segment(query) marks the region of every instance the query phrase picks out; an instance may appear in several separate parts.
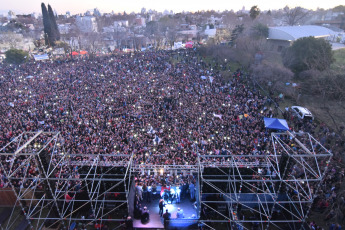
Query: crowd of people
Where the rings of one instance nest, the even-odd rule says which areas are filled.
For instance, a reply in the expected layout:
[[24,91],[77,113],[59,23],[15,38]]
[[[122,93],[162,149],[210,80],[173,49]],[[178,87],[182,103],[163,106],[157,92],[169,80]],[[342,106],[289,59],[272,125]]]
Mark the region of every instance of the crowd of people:
[[[123,165],[128,164],[128,155],[134,154],[133,165],[193,165],[197,163],[197,154],[221,156],[210,158],[201,158],[202,162],[212,165],[226,165],[232,154],[240,155],[234,160],[245,163],[252,162],[260,164],[265,158],[246,157],[252,155],[262,155],[273,151],[269,132],[265,129],[263,118],[276,116],[276,111],[271,108],[271,100],[247,84],[246,75],[240,70],[232,71],[230,80],[225,81],[218,70],[195,54],[195,50],[182,50],[178,51],[158,51],[108,55],[90,59],[86,58],[51,61],[30,61],[19,66],[0,63],[0,147],[4,146],[17,136],[26,131],[34,131],[61,132],[61,145],[66,153],[73,154],[69,161],[75,166],[71,169],[68,165],[59,163],[59,149],[48,153],[57,155],[51,160],[56,164],[55,174],[57,178],[78,177],[78,166],[90,163],[97,154],[104,154],[100,160],[104,166]],[[318,206],[332,205],[337,200],[337,190],[345,172],[337,168],[336,161],[332,161],[326,175],[326,181],[323,185],[322,193],[318,197]],[[11,177],[19,179],[11,181],[12,186],[24,187],[36,186],[40,170],[32,159]],[[314,133],[315,123],[301,122],[288,111],[284,115],[294,131],[304,130],[312,133],[324,144],[334,136],[326,126],[322,126],[318,133]],[[2,167],[0,171],[0,188],[11,186],[5,172],[20,166],[27,158],[11,156],[1,156]],[[63,183],[58,185],[61,190],[79,185],[77,180],[69,184]],[[7,146],[6,151],[15,151],[16,145]],[[46,140],[38,140],[43,147]],[[341,152],[334,152],[337,160]],[[148,183],[152,186],[157,182],[153,180]],[[267,174],[267,170],[256,174]],[[23,175],[32,179],[23,179]]]
[[[39,130],[61,132],[63,146],[69,154],[84,154],[69,159],[75,163],[85,164],[96,154],[113,154],[102,159],[104,165],[113,165],[128,159],[114,154],[134,154],[134,164],[157,165],[195,165],[197,151],[201,154],[227,155],[234,152],[241,154],[251,154],[254,150],[254,139],[260,139],[264,142],[268,142],[268,135],[263,126],[262,117],[268,115],[262,112],[266,98],[252,91],[244,82],[241,72],[237,71],[231,81],[224,84],[219,74],[190,51],[181,52],[180,54],[163,51],[107,56],[91,60],[85,59],[45,62],[30,62],[17,66],[1,64],[1,118],[0,141],[2,146],[24,131],[35,131]],[[180,61],[174,64],[170,63],[171,55],[178,55]],[[227,158],[213,158],[211,163],[224,163]],[[2,172],[2,187],[6,186],[5,176]],[[37,168],[30,171],[33,177],[38,172]],[[14,164],[20,164],[21,159],[14,159]],[[2,160],[13,161],[13,156]],[[72,173],[66,167],[65,173]],[[66,166],[61,165],[57,171]]]

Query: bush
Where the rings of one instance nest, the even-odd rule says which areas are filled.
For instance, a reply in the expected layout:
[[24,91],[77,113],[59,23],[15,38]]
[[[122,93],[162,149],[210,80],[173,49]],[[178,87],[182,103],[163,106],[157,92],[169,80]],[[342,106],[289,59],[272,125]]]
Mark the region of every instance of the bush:
[[266,86],[270,81],[271,87],[274,90],[281,90],[285,87],[285,83],[287,82],[291,82],[292,79],[294,75],[291,71],[283,66],[270,63],[271,62],[263,62],[262,64],[252,67],[252,71],[254,76],[255,74],[255,79],[261,84]]
[[307,80],[306,79],[314,78],[312,77],[317,78],[319,78],[321,76],[321,72],[317,70],[313,69],[309,69],[311,70],[307,70],[302,72],[298,75],[299,78]]
[[[345,93],[343,89],[345,88],[345,75],[342,73],[331,71],[325,71],[318,74],[313,74],[312,77],[304,79],[305,80],[301,83],[301,87],[304,93],[311,95],[316,95],[320,96],[321,95],[330,100],[334,100],[343,101],[345,98]],[[315,70],[314,70],[310,72],[315,72]]]
[[24,62],[29,59],[29,55],[28,52],[22,50],[16,49],[11,49],[7,51],[6,51],[5,55],[6,55],[5,61],[8,63],[13,64],[20,64]]
[[315,69],[321,71],[328,69],[334,60],[331,44],[327,41],[323,39],[319,39],[314,37],[304,37],[297,40],[293,43],[291,47],[287,48],[282,54],[283,60],[284,65],[291,70],[297,74],[306,70]]

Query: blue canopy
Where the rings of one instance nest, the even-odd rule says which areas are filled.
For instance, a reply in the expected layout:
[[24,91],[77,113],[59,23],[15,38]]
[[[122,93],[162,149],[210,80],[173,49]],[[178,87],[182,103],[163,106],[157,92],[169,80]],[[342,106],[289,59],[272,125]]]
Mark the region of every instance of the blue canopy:
[[288,124],[287,123],[285,119],[271,118],[264,118],[265,128],[269,129],[282,130],[289,130]]

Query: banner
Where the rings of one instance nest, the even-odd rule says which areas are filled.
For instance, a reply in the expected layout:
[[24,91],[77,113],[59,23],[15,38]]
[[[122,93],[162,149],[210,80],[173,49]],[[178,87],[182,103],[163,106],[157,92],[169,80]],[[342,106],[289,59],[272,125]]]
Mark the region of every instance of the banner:
[[182,42],[174,42],[174,48],[173,46],[174,51],[176,49],[182,48],[183,47]]
[[214,112],[213,116],[218,118],[222,120],[222,115],[218,114],[215,114]]
[[35,60],[37,61],[40,60],[48,60],[49,58],[48,54],[45,54],[41,55],[33,55]]
[[193,41],[188,41],[187,43],[186,41],[185,48],[193,48]]

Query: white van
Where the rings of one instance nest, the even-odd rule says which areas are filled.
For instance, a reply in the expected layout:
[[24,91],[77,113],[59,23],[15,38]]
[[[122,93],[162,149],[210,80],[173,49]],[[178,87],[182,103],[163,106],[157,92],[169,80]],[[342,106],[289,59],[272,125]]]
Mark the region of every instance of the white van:
[[306,120],[314,120],[314,118],[312,114],[307,108],[299,106],[291,106],[291,110],[294,115],[295,117],[296,115],[299,119]]

